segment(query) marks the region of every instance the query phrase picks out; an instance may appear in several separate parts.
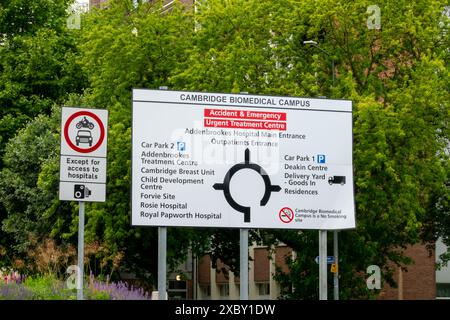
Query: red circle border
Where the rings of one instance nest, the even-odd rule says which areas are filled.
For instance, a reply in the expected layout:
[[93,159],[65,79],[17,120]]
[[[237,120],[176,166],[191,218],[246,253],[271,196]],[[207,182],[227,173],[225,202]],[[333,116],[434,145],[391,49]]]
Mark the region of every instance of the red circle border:
[[[64,136],[67,143],[70,147],[71,148],[76,151],[82,153],[88,153],[92,152],[96,150],[100,147],[103,142],[105,135],[105,129],[103,124],[99,117],[95,114],[91,112],[87,111],[78,111],[71,115],[67,120],[64,127]],[[80,148],[73,144],[69,137],[68,130],[69,132],[69,127],[74,118],[78,117],[79,116],[83,116],[83,115],[92,117],[99,125],[100,129],[100,137],[97,143],[93,146],[89,148],[85,149]]]
[[[295,215],[294,214],[293,210],[291,208],[287,207],[282,207],[284,208],[280,209],[279,213],[279,217],[282,222],[285,223],[289,223],[293,221]],[[288,209],[291,213],[292,211],[292,219],[291,217],[289,221],[284,221],[281,217],[281,213],[286,209]]]

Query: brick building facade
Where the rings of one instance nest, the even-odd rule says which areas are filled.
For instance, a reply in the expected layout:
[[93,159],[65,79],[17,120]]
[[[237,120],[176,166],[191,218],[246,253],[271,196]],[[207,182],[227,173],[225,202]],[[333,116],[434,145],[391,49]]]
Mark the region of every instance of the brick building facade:
[[394,278],[397,284],[397,288],[393,288],[388,285],[385,286],[380,294],[379,298],[383,300],[428,300],[436,298],[436,282],[435,259],[435,254],[433,250],[431,256],[424,245],[416,245],[408,247],[405,251],[405,255],[413,259],[413,264],[406,266],[405,269],[398,267]]
[[[272,255],[271,259],[269,259],[269,253],[266,247],[260,247],[254,246],[250,248],[249,275],[249,298],[258,300],[275,299],[279,296],[279,285],[272,279],[276,266],[280,267],[287,271],[287,266],[285,262],[285,258],[292,255],[292,250],[285,246],[278,247]],[[190,298],[196,298],[200,300],[206,300],[211,299],[216,300],[239,299],[240,283],[239,278],[234,275],[221,261],[217,261],[217,269],[212,269],[212,262],[209,256],[204,256],[198,261],[197,276],[198,282],[197,297],[187,297]]]

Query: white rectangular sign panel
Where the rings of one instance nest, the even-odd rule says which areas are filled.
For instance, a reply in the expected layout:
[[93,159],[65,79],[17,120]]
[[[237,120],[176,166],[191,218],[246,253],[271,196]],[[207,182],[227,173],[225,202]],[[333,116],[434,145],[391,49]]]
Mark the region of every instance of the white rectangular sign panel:
[[108,115],[108,111],[101,109],[91,109],[63,107],[61,119],[61,144],[60,167],[60,189],[59,200],[98,202],[104,202],[106,197],[106,166]]
[[106,202],[106,184],[81,182],[83,183],[66,182],[60,181],[60,200],[78,201],[93,202]]
[[311,229],[346,229],[355,227],[352,152],[352,101],[290,97],[245,95],[135,89],[133,93],[132,148],[132,226],[176,226],[209,227]]

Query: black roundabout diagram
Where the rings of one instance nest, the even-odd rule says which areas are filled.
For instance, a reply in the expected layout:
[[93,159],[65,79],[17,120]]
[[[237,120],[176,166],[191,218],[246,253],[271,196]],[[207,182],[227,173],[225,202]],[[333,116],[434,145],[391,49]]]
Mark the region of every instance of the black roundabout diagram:
[[217,183],[212,186],[216,190],[223,190],[226,201],[230,204],[230,206],[239,212],[244,213],[244,222],[249,223],[250,221],[250,207],[243,206],[237,203],[232,197],[230,191],[230,181],[234,174],[243,169],[250,169],[255,171],[260,174],[263,179],[265,186],[265,191],[263,197],[260,202],[260,206],[265,206],[270,198],[271,192],[279,192],[281,189],[281,187],[277,185],[272,185],[269,177],[266,171],[259,165],[255,163],[250,162],[250,150],[247,148],[245,151],[245,161],[234,165],[229,170],[225,175],[223,183]]

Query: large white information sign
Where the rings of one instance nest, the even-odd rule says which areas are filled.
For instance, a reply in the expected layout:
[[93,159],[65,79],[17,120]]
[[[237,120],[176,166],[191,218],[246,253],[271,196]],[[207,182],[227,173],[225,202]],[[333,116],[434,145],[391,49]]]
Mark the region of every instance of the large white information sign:
[[352,154],[352,101],[290,97],[134,89],[133,94],[132,131],[132,226],[179,226],[257,228],[314,229],[343,229],[355,227]]
[[104,202],[106,197],[106,166],[108,115],[108,111],[101,109],[83,109],[79,108],[63,107],[61,119],[61,144],[60,167],[60,188],[59,199],[73,201]]

